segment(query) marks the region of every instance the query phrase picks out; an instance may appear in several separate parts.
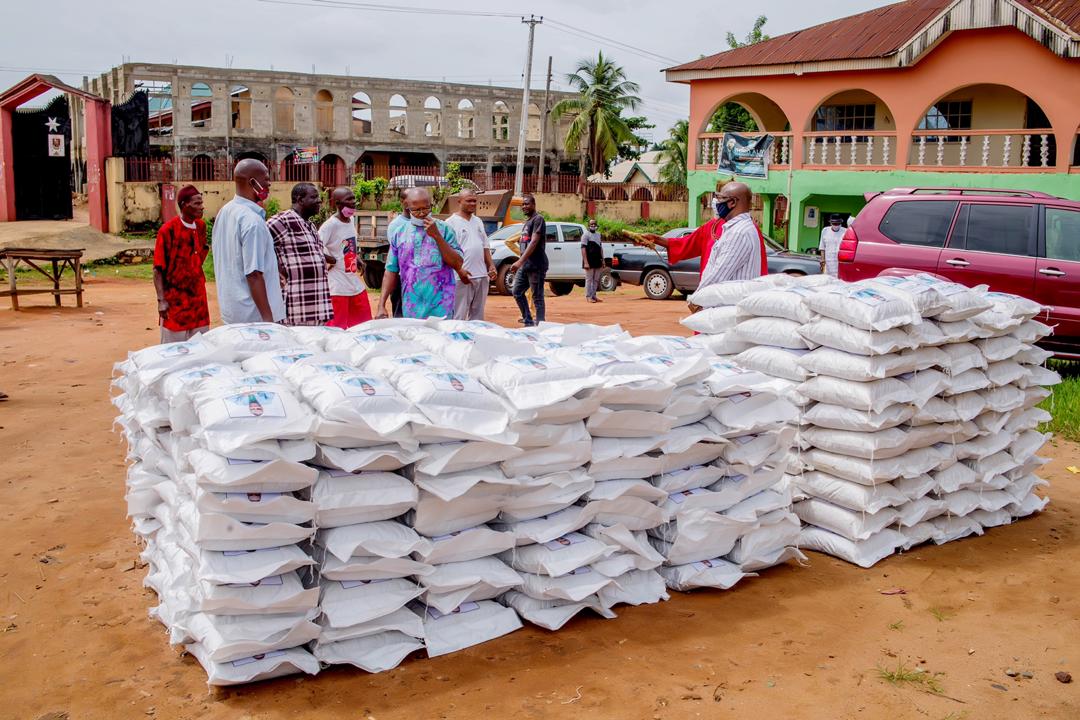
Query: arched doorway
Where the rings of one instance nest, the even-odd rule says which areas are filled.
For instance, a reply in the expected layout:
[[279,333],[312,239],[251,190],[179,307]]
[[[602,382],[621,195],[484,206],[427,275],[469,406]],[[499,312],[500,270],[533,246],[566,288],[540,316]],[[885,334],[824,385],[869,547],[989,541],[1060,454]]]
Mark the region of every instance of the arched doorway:
[[396,94],[390,98],[389,105],[390,131],[402,135],[408,135],[407,112],[408,103],[406,98],[402,95]]
[[322,185],[327,188],[333,188],[347,184],[346,171],[346,166],[344,160],[340,157],[334,154],[328,154],[320,159],[320,168],[319,179]]
[[294,131],[295,123],[294,119],[295,113],[295,95],[292,89],[288,87],[283,86],[276,89],[274,95],[274,127],[277,132],[290,133]]
[[424,106],[425,110],[424,115],[425,120],[424,133],[426,137],[440,137],[442,133],[442,105],[440,100],[434,96],[430,96],[425,99]]
[[698,134],[698,145],[696,149],[697,165],[714,166],[719,161],[722,137],[727,132],[753,135],[764,133],[772,134],[775,139],[772,148],[773,155],[769,164],[786,166],[790,163],[791,143],[791,124],[785,112],[775,101],[759,93],[751,92],[736,94],[718,103],[707,116]]
[[329,90],[321,89],[316,92],[314,97],[315,103],[315,129],[317,133],[324,134],[332,134],[334,129],[333,106],[334,96]]
[[213,107],[213,93],[209,85],[203,81],[192,84],[190,102],[190,123],[193,128],[210,128],[212,123]]
[[366,135],[372,133],[372,120],[371,101],[369,96],[364,91],[358,91],[352,95],[351,103],[352,131],[354,136]]
[[997,84],[978,84],[961,87],[939,98],[926,109],[914,130],[908,163],[916,167],[951,168],[984,167],[1056,167],[1057,139],[1043,110],[1031,97],[1011,87]]

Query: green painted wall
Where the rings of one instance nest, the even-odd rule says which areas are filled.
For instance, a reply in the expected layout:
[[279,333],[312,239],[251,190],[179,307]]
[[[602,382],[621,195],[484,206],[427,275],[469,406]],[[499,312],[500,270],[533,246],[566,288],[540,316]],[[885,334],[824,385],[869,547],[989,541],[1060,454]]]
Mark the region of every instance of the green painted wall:
[[[795,230],[787,240],[791,249],[803,249],[817,246],[821,228],[812,229],[802,226],[803,208],[807,205],[817,205],[824,211],[852,212],[863,207],[863,193],[883,191],[898,187],[950,187],[1033,190],[1080,201],[1080,174],[1054,173],[1010,174],[1000,173],[948,173],[892,171],[796,170],[791,173],[774,171],[765,180],[743,179],[755,193],[766,195],[790,195]],[[689,171],[688,186],[690,199],[688,217],[692,226],[701,223],[697,199],[702,193],[714,191],[718,180],[728,177],[709,171]],[[818,204],[822,196],[829,201],[830,205]],[[814,196],[819,196],[813,203],[807,200]]]

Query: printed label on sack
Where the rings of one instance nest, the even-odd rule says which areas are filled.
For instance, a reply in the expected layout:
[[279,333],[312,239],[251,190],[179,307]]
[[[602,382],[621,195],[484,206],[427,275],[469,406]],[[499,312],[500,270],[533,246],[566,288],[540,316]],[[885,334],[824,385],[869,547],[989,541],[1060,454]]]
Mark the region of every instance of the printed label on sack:
[[538,356],[525,356],[509,359],[510,364],[528,371],[544,371],[563,367],[554,362],[549,358]]
[[230,583],[226,585],[226,587],[235,588],[251,588],[263,586],[279,586],[283,585],[283,578],[280,574],[279,575],[271,576],[249,583]]
[[272,361],[279,367],[283,368],[287,368],[302,359],[313,356],[313,353],[307,352],[298,353],[278,355],[272,357]]
[[709,365],[715,373],[724,376],[732,376],[740,374],[746,374],[748,371],[739,366],[729,362],[714,362]]
[[508,330],[506,334],[511,338],[518,340],[523,340],[534,343],[540,341],[541,337],[535,333],[522,330]]
[[732,403],[738,404],[743,402],[751,397],[751,392],[744,392],[731,395],[726,397],[726,400]]
[[172,343],[161,346],[158,351],[159,357],[166,358],[182,357],[190,355],[194,351],[200,350],[204,347],[201,343],[185,342]]
[[261,342],[270,342],[278,333],[272,329],[246,327],[237,329],[241,339],[245,340]]
[[186,384],[199,380],[219,375],[223,368],[222,366],[209,366],[200,368],[183,373],[180,377],[181,381]]
[[659,336],[657,339],[668,345],[684,350],[695,350],[696,348],[690,343],[684,339],[677,336]]
[[543,350],[556,350],[565,347],[560,343],[552,341],[537,344],[536,347]]
[[866,288],[862,288],[849,293],[850,298],[872,307],[887,302],[887,298],[874,290]]
[[259,374],[249,375],[237,379],[237,385],[263,385],[278,383],[278,379],[271,375]]
[[598,367],[601,367],[619,362],[622,360],[617,354],[611,351],[600,350],[596,351],[585,351],[578,354],[588,360]]
[[434,620],[437,620],[447,615],[456,615],[471,612],[479,609],[479,605],[475,602],[470,602],[463,603],[449,613],[443,613],[433,607],[428,607],[427,610],[428,615]]
[[471,531],[480,529],[478,527],[473,527],[430,538],[435,542],[440,542],[445,541]]
[[927,293],[933,290],[930,286],[907,277],[893,276],[885,276],[875,278],[874,282],[891,287],[897,290],[916,295]]
[[568,573],[568,575],[582,575],[589,574],[592,572],[591,568],[585,566],[576,569]]
[[423,367],[428,367],[435,362],[435,358],[429,354],[423,354],[393,358],[393,362],[398,365],[404,366]]
[[249,493],[233,492],[226,492],[224,495],[226,501],[232,500],[253,503],[267,502],[282,497],[283,493],[279,492],[269,492],[261,493],[253,492]]
[[379,396],[384,397],[393,395],[392,389],[380,380],[369,376],[353,375],[340,378],[338,384],[343,393],[347,397],[372,397]]
[[447,337],[452,340],[458,342],[475,342],[475,335],[469,332],[459,331],[457,332],[452,332],[447,334]]
[[311,365],[322,373],[329,376],[334,376],[348,373],[354,371],[354,368],[337,363],[323,363]]
[[354,335],[354,341],[358,344],[392,342],[395,338],[390,335],[378,333],[363,333],[365,334]]
[[670,501],[676,504],[682,504],[689,497],[710,492],[703,488],[694,488],[692,489],[672,493],[668,496]]
[[447,373],[432,373],[427,375],[428,379],[437,390],[442,391],[451,391],[463,393],[478,394],[482,393],[483,389],[479,382],[467,374],[461,373],[445,372]]
[[230,664],[234,667],[240,667],[260,661],[260,660],[273,658],[285,655],[286,651],[282,650],[276,650],[232,661]]
[[345,580],[339,582],[344,589],[351,589],[372,584],[376,584],[390,581],[388,577],[383,579],[359,580]]
[[675,363],[675,359],[669,355],[653,355],[642,358],[642,362],[665,367],[672,367]]
[[785,292],[793,293],[799,295],[803,297],[809,296],[815,294],[814,291],[809,288],[804,287],[800,286],[791,286],[784,289]]
[[585,541],[586,537],[579,533],[570,533],[554,540],[544,543],[544,547],[549,550],[556,551],[564,549],[573,545],[581,543]]
[[225,398],[224,402],[230,418],[237,418],[286,417],[285,407],[277,393],[266,391],[253,391],[236,394]]
[[721,558],[714,558],[710,560],[705,560],[691,563],[691,565],[695,570],[703,571],[715,568],[721,567],[724,562]]

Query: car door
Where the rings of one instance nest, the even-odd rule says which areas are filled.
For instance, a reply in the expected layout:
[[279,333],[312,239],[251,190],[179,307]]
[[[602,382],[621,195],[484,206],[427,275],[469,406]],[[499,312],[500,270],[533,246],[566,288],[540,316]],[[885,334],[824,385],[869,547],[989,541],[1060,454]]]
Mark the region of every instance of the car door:
[[564,248],[567,265],[565,269],[567,276],[576,279],[584,279],[584,271],[582,267],[581,250],[581,243],[583,235],[583,227],[572,224],[560,224],[561,242]]
[[1036,266],[1038,218],[1035,204],[1017,204],[964,202],[961,206],[947,244],[940,256],[937,273],[954,281],[969,286],[988,284],[993,291],[1012,293],[1030,298],[1034,296],[1034,281]]
[[1040,257],[1036,259],[1035,292],[1033,299],[1051,308],[1048,319],[1042,315],[1038,319],[1055,326],[1055,337],[1080,338],[1080,209],[1046,205],[1043,209],[1042,238]]
[[549,262],[549,266],[547,277],[552,278],[561,278],[565,275],[567,262],[565,250],[560,241],[560,237],[557,223],[547,223],[545,239],[546,241],[546,251]]
[[[874,242],[875,230],[863,231],[865,235],[857,245],[854,267],[845,267],[840,277],[848,281],[876,276],[891,268],[902,268],[915,271],[936,272],[942,249],[956,213],[958,202],[951,200],[911,200],[903,199],[894,201],[883,215],[876,232],[893,242]],[[860,232],[858,220],[854,232]]]

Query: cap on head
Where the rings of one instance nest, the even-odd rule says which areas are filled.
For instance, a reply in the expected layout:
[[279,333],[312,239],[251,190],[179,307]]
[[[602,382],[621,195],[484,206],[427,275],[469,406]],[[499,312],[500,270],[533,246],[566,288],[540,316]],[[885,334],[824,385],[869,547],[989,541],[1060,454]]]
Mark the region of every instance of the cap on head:
[[182,207],[189,202],[196,196],[201,194],[194,185],[186,185],[177,193],[177,206]]

